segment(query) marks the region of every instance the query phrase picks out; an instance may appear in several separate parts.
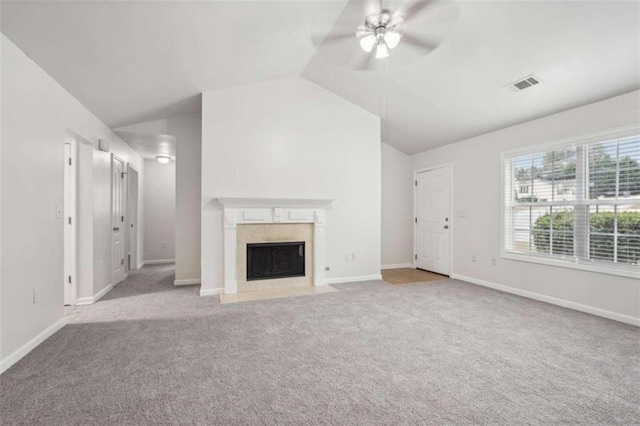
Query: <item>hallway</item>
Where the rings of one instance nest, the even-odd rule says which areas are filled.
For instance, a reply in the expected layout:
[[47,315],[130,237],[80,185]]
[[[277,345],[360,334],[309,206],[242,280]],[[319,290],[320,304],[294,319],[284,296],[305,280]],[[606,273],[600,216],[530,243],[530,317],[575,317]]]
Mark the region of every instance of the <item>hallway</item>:
[[75,324],[145,319],[181,317],[187,315],[191,316],[210,313],[210,307],[218,305],[217,297],[199,298],[199,285],[181,286],[174,286],[175,264],[146,265],[139,270],[130,272],[128,278],[116,286],[95,304],[73,307],[68,314],[71,324]]

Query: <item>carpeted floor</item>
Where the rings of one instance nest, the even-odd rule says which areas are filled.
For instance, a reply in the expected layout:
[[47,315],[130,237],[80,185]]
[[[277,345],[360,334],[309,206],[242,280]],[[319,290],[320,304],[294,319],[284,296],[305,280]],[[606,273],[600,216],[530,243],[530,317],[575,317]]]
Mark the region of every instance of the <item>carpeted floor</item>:
[[6,424],[76,425],[251,424],[346,424],[350,425],[449,424],[640,424],[640,329],[630,326],[452,280],[397,286],[376,282],[337,285],[337,293],[219,306],[216,297],[198,297],[198,286],[174,288],[172,267],[154,265],[134,274],[95,305],[75,308],[70,323],[1,376],[0,422]]

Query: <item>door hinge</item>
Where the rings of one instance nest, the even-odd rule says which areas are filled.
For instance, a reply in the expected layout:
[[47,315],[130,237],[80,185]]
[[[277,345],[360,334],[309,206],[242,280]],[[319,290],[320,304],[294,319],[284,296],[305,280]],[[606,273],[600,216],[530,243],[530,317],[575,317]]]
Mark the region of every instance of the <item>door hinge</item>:
[[73,165],[72,164],[72,159],[70,158],[69,157],[68,162],[69,166]]
[[124,177],[125,173],[123,171],[121,174],[121,178],[124,179]]
[[415,260],[417,260],[417,254],[414,255]]
[[121,222],[124,222],[124,216],[121,216]]
[[417,187],[418,182],[419,181],[415,180],[415,186]]
[[72,282],[72,277],[70,276],[68,276],[68,283],[71,284]]
[[68,217],[68,224],[71,225],[72,223],[72,218],[70,217]]
[[121,265],[124,265],[124,259],[121,259]]
[[417,217],[415,217],[415,223],[417,223]]

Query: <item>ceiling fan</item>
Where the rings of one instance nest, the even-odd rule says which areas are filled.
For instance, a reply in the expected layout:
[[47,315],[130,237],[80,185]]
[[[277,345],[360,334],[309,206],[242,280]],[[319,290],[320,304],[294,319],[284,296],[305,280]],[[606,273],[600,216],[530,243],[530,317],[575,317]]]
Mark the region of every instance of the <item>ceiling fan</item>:
[[347,6],[328,35],[323,38],[312,38],[320,54],[339,65],[360,70],[369,70],[377,67],[376,60],[387,58],[395,65],[404,64],[418,59],[434,51],[442,42],[446,33],[451,29],[458,14],[456,2],[448,0],[389,1],[372,3],[352,0]]
[[390,9],[382,9],[379,13],[370,15],[366,17],[364,25],[359,26],[355,34],[359,41],[360,47],[367,53],[371,53],[375,46],[375,59],[381,59],[389,56],[389,49],[394,49],[399,43],[403,35],[402,26],[404,23],[404,18],[398,14],[394,14]]

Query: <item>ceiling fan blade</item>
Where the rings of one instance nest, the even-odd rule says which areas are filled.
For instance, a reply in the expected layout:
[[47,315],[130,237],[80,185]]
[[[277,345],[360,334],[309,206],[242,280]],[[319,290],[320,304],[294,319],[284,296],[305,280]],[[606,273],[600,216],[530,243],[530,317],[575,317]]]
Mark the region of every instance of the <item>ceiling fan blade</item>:
[[429,53],[436,49],[441,43],[441,40],[436,40],[420,37],[405,33],[400,42],[400,44],[423,50],[425,53]]
[[418,20],[423,17],[427,13],[429,9],[435,6],[438,2],[435,0],[418,0],[411,5],[404,9],[399,11],[399,14],[404,18],[405,22],[409,22]]
[[323,35],[312,35],[311,40],[312,44],[317,47],[325,43],[329,43],[329,44],[343,41],[348,40],[355,42],[356,37],[355,32],[343,32],[339,33],[330,34]]
[[374,34],[374,31],[362,25],[357,28],[355,35],[358,39],[359,39],[366,36],[370,34]]

